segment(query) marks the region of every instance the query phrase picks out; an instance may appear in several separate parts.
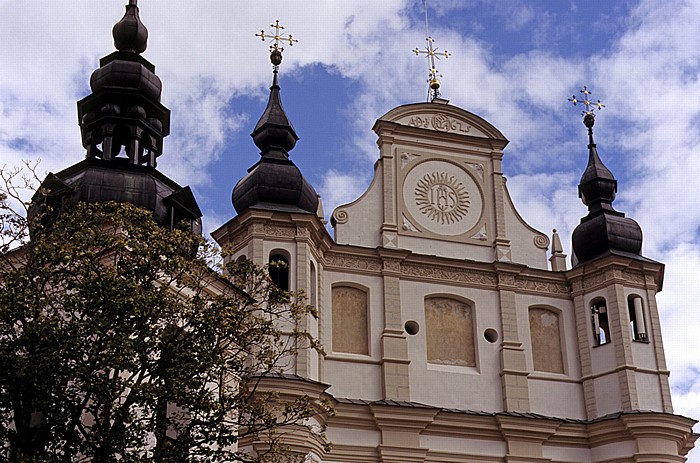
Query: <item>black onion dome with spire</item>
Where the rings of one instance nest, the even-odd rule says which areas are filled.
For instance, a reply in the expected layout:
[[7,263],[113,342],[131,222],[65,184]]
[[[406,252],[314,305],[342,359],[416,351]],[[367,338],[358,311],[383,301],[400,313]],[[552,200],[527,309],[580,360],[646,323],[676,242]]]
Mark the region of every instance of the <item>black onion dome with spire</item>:
[[184,220],[190,223],[193,230],[201,231],[201,212],[189,187],[182,187],[155,169],[158,157],[162,154],[163,138],[169,134],[170,111],[160,103],[162,83],[155,73],[155,66],[140,55],[147,47],[148,31],[140,20],[137,0],[129,0],[124,16],[112,29],[116,51],[100,60],[100,66],[90,77],[91,94],[79,101],[77,105],[83,145],[86,150],[86,160],[57,173],[48,175],[32,202],[30,213],[39,213],[48,204],[54,212],[59,212],[81,201],[93,202],[106,201],[128,202],[152,211],[157,222],[171,227]]
[[574,257],[573,265],[577,266],[606,255],[620,255],[637,259],[643,259],[640,254],[642,245],[642,231],[637,222],[630,218],[626,218],[624,213],[618,212],[612,207],[617,191],[617,181],[608,168],[604,165],[599,156],[593,138],[594,115],[587,113],[584,118],[584,124],[588,127],[589,137],[589,154],[588,163],[578,187],[579,195],[583,203],[590,209],[588,215],[582,218],[580,223],[574,230],[572,238]]
[[239,214],[250,208],[272,210],[281,210],[293,212],[316,213],[318,209],[318,196],[314,189],[304,178],[297,166],[289,158],[289,151],[295,147],[298,138],[282,106],[278,82],[277,67],[281,61],[281,53],[277,50],[273,50],[271,57],[274,67],[274,75],[267,106],[251,135],[256,145],[260,150],[261,159],[248,170],[248,174],[235,185],[232,195],[232,201],[235,209]]

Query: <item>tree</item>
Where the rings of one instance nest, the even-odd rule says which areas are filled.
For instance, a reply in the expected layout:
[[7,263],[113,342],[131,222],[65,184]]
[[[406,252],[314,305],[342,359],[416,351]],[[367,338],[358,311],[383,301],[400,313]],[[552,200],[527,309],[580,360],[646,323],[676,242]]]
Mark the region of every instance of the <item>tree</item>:
[[[307,333],[297,328],[302,317],[314,313],[301,294],[280,291],[270,280],[267,271],[248,262],[227,264],[224,273],[212,270],[210,263],[221,259],[214,245],[184,229],[169,230],[153,222],[151,213],[126,203],[80,203],[49,221],[40,216],[28,218],[15,208],[30,180],[14,187],[20,171],[2,170],[7,186],[0,196],[3,241],[0,259],[0,460],[14,462],[122,461],[127,462],[251,461],[278,458],[285,452],[279,436],[286,426],[311,428],[323,442],[322,429],[311,426],[309,418],[328,411],[327,403],[305,396],[279,398],[274,392],[257,387],[264,378],[281,374],[300,348],[317,347]],[[247,456],[236,445],[242,439],[268,441],[267,452]]]

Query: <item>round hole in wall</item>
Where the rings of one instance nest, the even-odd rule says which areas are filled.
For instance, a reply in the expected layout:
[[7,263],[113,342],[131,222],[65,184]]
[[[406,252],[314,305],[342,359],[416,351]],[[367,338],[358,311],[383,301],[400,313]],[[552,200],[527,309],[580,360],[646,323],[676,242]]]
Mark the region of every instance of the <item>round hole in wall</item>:
[[495,343],[498,339],[498,333],[495,329],[489,328],[484,331],[484,338],[490,343]]
[[410,320],[412,321],[407,321],[404,326],[406,332],[410,335],[416,335],[419,331],[420,328],[418,323],[416,321]]

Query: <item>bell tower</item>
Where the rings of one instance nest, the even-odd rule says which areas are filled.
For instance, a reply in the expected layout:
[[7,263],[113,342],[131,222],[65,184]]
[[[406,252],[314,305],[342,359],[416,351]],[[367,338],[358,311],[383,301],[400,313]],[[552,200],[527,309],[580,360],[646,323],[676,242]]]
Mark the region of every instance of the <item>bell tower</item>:
[[613,413],[647,410],[672,413],[670,391],[655,295],[662,288],[664,265],[641,256],[642,232],[637,222],[614,209],[612,205],[617,191],[617,181],[601,160],[593,136],[595,120],[594,109],[603,107],[599,100],[597,104],[589,102],[590,91],[584,86],[584,124],[588,130],[588,163],[578,187],[579,196],[589,210],[572,234],[573,268],[569,272],[578,328],[578,338],[586,410],[589,420]]
[[153,212],[154,220],[170,228],[184,224],[195,232],[201,232],[201,212],[189,187],[182,187],[156,169],[156,160],[163,152],[163,139],[169,134],[170,112],[161,102],[162,83],[155,73],[155,66],[140,55],[147,49],[148,31],[140,19],[137,0],[129,0],[124,16],[114,26],[112,30],[116,51],[101,59],[99,68],[93,72],[90,82],[92,93],[78,102],[78,115],[83,145],[86,150],[86,159],[55,174],[50,173],[32,199],[30,214],[37,214],[45,205],[55,214],[81,201],[91,202],[110,201],[130,203]]
[[[230,259],[247,259],[261,266],[270,264],[270,277],[283,289],[293,291],[304,290],[310,304],[318,307],[321,276],[322,249],[329,248],[331,240],[326,231],[319,197],[290,157],[289,152],[295,147],[298,137],[282,105],[278,75],[283,49],[279,42],[285,42],[291,46],[298,41],[290,35],[283,36],[283,26],[277,21],[271,25],[273,32],[255,34],[264,41],[270,40],[270,59],[273,66],[273,80],[267,105],[250,136],[260,151],[260,160],[248,169],[248,174],[237,182],[232,193],[232,203],[238,215],[212,233],[215,240],[229,251]],[[319,377],[319,355],[314,349],[306,349],[298,354],[288,372],[317,381]],[[315,338],[319,335],[318,319],[307,317],[302,326]]]

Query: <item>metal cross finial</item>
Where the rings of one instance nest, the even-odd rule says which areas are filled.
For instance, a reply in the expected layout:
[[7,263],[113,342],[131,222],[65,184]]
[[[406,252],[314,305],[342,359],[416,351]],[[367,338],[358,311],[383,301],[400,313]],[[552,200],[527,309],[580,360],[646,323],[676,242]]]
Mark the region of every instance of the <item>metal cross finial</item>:
[[575,107],[578,103],[582,103],[585,107],[585,110],[582,111],[582,115],[585,116],[595,117],[594,110],[596,109],[600,110],[606,106],[600,102],[602,101],[597,99],[597,102],[590,101],[590,95],[592,94],[585,85],[581,91],[579,92],[583,94],[583,101],[577,99],[575,95],[568,99]]
[[428,14],[427,0],[424,1],[426,40],[427,44],[425,50],[421,50],[416,47],[413,51],[416,55],[425,54],[429,61],[429,77],[427,82],[429,83],[428,100],[434,100],[440,96],[439,89],[441,84],[438,78],[443,76],[438,71],[435,65],[435,59],[439,60],[441,55],[447,59],[451,54],[446,50],[443,52],[439,52],[433,47],[434,41],[429,33]]
[[595,123],[595,117],[594,110],[596,109],[600,110],[606,106],[599,100],[596,102],[592,102],[590,98],[591,93],[585,85],[581,91],[579,92],[583,94],[583,101],[577,99],[575,95],[568,99],[575,106],[579,103],[581,103],[586,107],[582,112],[584,125],[588,128],[589,141],[589,145],[594,145],[593,132],[593,127]]
[[451,54],[446,50],[442,52],[437,51],[434,47],[434,39],[429,36],[425,39],[427,44],[425,50],[421,50],[417,47],[412,51],[418,56],[425,54],[429,61],[429,77],[428,81],[430,90],[432,93],[432,99],[438,98],[440,94],[439,93],[440,82],[437,76],[442,77],[436,68],[435,63],[435,59],[439,60],[441,56],[447,59]]
[[274,33],[271,32],[267,33],[263,30],[259,33],[254,35],[257,37],[260,37],[263,42],[268,39],[271,41],[270,48],[271,51],[279,50],[280,51],[285,50],[279,46],[280,41],[288,42],[291,47],[293,44],[298,42],[298,40],[293,38],[291,34],[286,37],[281,35],[281,31],[285,28],[279,22],[279,20],[276,20],[275,23],[269,26],[275,29]]

